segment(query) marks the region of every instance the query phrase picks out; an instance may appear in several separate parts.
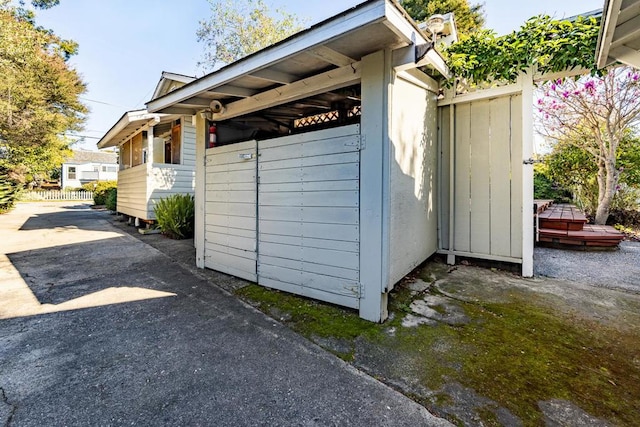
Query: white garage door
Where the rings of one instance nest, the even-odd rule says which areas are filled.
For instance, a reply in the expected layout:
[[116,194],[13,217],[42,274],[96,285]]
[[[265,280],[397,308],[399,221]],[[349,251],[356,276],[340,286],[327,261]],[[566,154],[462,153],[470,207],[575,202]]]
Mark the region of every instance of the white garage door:
[[359,277],[359,193],[360,125],[353,125],[258,142],[258,283],[266,286],[358,309],[360,292]]
[[256,140],[237,144],[212,148],[206,151],[205,240],[205,267],[256,282],[256,219],[257,199]]

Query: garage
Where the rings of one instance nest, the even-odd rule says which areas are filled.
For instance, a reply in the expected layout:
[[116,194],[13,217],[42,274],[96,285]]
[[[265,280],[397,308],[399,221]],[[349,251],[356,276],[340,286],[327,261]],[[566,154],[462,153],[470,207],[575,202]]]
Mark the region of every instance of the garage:
[[[397,282],[435,252],[445,253],[452,262],[456,255],[495,259],[494,255],[445,246],[460,225],[450,204],[450,193],[461,192],[450,183],[458,167],[457,149],[450,149],[439,108],[442,94],[436,79],[449,74],[445,62],[427,36],[394,0],[370,0],[267,48],[202,77],[146,104],[150,112],[192,115],[196,130],[196,218],[195,231],[196,265],[240,277],[260,285],[356,309],[362,318],[378,322],[387,318],[387,296]],[[508,228],[522,235],[524,217],[516,215]],[[527,212],[525,204],[514,198],[515,204],[508,204],[515,212]],[[516,247],[509,261],[523,262]],[[452,208],[470,210],[470,204],[462,202]],[[522,240],[512,239],[512,245],[523,245]]]

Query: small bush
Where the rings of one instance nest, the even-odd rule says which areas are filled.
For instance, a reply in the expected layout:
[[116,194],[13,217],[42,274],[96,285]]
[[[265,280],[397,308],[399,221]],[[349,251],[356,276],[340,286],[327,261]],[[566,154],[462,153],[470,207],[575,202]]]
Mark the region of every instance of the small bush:
[[13,207],[18,199],[19,195],[21,189],[19,185],[13,181],[9,179],[4,175],[0,175],[0,213],[4,213],[13,208]]
[[112,211],[116,211],[117,209],[117,188],[113,188],[109,190],[108,191],[105,203],[105,207],[110,210]]
[[534,170],[534,198],[537,199],[553,200],[558,203],[567,203],[571,202],[571,193],[565,189],[559,186],[543,173],[536,170]]
[[606,224],[613,225],[618,224],[629,227],[636,227],[640,226],[640,211],[633,209],[612,209]]
[[176,194],[158,201],[154,208],[157,224],[163,234],[174,239],[181,239],[193,237],[194,221],[194,196],[186,194]]
[[[85,191],[89,191],[93,192],[96,187],[98,183],[98,181],[94,181],[87,183],[84,184],[79,188]],[[71,190],[74,190],[71,187],[65,187],[65,191],[68,188]]]
[[88,190],[94,192],[94,205],[105,205],[107,200],[108,195],[111,190],[117,188],[117,181],[99,181],[83,185],[83,188],[90,186],[92,187]]

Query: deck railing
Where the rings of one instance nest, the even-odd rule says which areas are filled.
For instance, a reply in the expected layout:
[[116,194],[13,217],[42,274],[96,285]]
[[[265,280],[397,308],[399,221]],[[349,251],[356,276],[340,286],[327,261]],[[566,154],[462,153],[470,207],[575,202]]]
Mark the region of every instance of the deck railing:
[[23,201],[93,201],[93,192],[89,191],[69,191],[53,190],[39,191],[26,191],[22,193],[20,199]]

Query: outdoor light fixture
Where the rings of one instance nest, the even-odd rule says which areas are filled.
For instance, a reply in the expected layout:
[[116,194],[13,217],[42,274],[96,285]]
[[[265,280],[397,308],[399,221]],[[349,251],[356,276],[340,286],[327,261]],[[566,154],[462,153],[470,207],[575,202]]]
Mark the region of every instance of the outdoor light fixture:
[[437,34],[444,30],[444,16],[440,14],[433,15],[427,20],[426,25],[428,29],[432,34],[434,39],[433,42],[437,38]]

